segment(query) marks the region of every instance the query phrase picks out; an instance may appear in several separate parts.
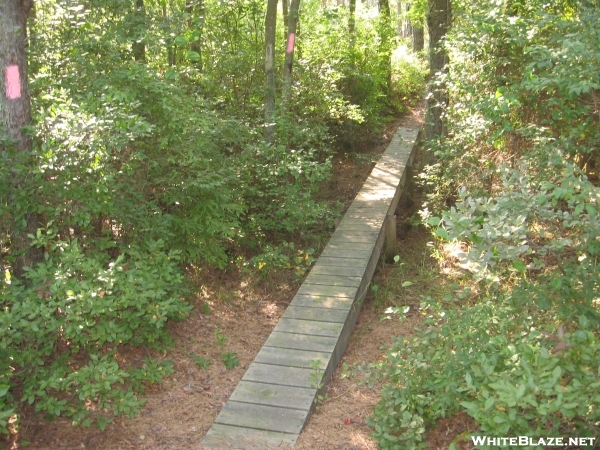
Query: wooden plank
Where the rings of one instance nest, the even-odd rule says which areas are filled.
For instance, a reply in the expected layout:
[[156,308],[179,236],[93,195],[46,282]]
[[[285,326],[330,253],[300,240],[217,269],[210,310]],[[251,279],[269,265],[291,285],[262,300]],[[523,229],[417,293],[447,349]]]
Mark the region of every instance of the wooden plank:
[[209,430],[203,440],[199,450],[213,449],[250,450],[286,449],[291,449],[295,444],[299,435],[293,434],[266,431],[219,424],[215,423]]
[[264,346],[257,355],[254,361],[257,363],[283,366],[290,367],[295,367],[313,369],[313,361],[318,361],[320,370],[325,370],[331,357],[331,353],[310,351],[291,349],[284,349],[277,347],[272,347]]
[[305,388],[315,388],[322,380],[322,373],[317,374],[313,369],[290,367],[258,363],[252,362],[242,379],[246,381],[260,382],[268,384],[280,385]]
[[387,262],[392,263],[396,254],[397,242],[396,237],[397,233],[396,222],[396,216],[389,214],[387,218],[385,225],[385,258]]
[[340,267],[364,267],[368,261],[368,258],[341,258],[333,256],[325,256],[321,255],[318,259],[318,265],[324,265]]
[[361,210],[355,211],[347,211],[345,215],[344,214],[344,219],[349,220],[362,220],[371,222],[376,223],[381,222],[385,217],[387,213],[387,210],[380,212],[367,211]]
[[353,243],[371,243],[375,241],[379,235],[379,231],[375,232],[357,232],[341,230],[336,230],[332,236],[330,240],[333,239],[336,241],[341,241]]
[[293,434],[299,434],[303,427],[308,411],[269,406],[230,401],[228,401],[216,419],[215,423],[255,429],[279,432]]
[[264,345],[274,347],[322,352],[326,352],[330,353],[334,351],[337,339],[332,337],[298,334],[282,333],[273,331],[266,341]]
[[361,308],[362,302],[357,302],[348,315],[348,319],[344,325],[344,327],[341,332],[331,358],[330,364],[325,372],[324,379],[326,384],[331,377],[335,369],[343,358],[345,352],[349,342],[357,319]]
[[282,317],[274,329],[274,331],[285,333],[293,333],[320,336],[337,337],[343,328],[343,324],[330,322],[315,322],[306,320],[290,319],[284,318]]
[[324,285],[331,286],[343,286],[358,287],[362,281],[362,277],[354,277],[339,275],[328,275],[330,274],[323,275],[315,274],[311,272],[307,277],[304,282],[308,284]]
[[[373,178],[366,181],[358,195],[362,193],[379,194],[381,199],[387,199],[392,198],[395,192],[395,188],[389,186],[387,182]],[[398,180],[393,182],[395,185],[399,180],[398,176]]]
[[[321,256],[326,256],[326,254],[338,251],[345,251],[341,253],[348,253],[341,257],[364,259],[370,256],[369,252],[371,251],[374,244],[379,237],[380,232],[374,236],[370,235],[364,239],[360,239],[360,231],[352,230],[353,231],[348,230],[349,233],[355,233],[356,242],[352,242],[344,240],[343,237],[334,235],[332,237],[329,244],[325,247],[319,256],[318,262]],[[348,251],[359,252],[357,256],[351,256]]]
[[318,285],[304,284],[298,289],[298,294],[313,295],[327,296],[336,297],[349,297],[354,298],[356,292],[356,288],[352,287],[340,286],[334,286]]
[[346,250],[350,250],[371,251],[375,242],[376,242],[377,237],[372,237],[370,242],[349,242],[340,238],[336,236],[335,238],[332,237],[326,247],[327,249],[332,250],[338,250],[342,249]]
[[347,312],[354,302],[354,297],[337,297],[313,295],[301,295],[297,294],[290,304],[290,306],[324,308],[331,309],[329,310],[338,309]]
[[312,388],[302,388],[261,383],[246,381],[242,380],[236,388],[229,400],[239,402],[259,404],[270,406],[285,407],[292,405],[294,409],[302,409],[308,411],[311,409],[317,390]]
[[364,267],[359,267],[355,266],[347,267],[334,266],[319,264],[317,260],[317,264],[311,269],[310,273],[317,275],[337,275],[355,277],[362,277],[364,273]]
[[401,177],[403,167],[393,168],[389,167],[377,167],[374,169],[368,184],[366,185],[367,189],[373,188],[384,189],[388,192],[395,192],[397,186]]
[[282,317],[289,319],[297,319],[314,321],[319,322],[328,322],[345,323],[347,312],[345,309],[334,309],[323,307],[318,307],[314,305],[310,307],[305,306],[301,306],[294,304],[290,304],[286,310]]
[[362,209],[370,209],[377,210],[381,209],[386,210],[390,204],[384,199],[362,200],[358,198],[355,198],[352,203],[348,209],[348,211]]
[[372,201],[383,200],[387,201],[389,206],[389,201],[393,198],[393,194],[390,192],[382,191],[378,189],[368,189],[370,190],[365,189],[360,191],[357,195],[356,199],[367,201]]
[[339,230],[344,231],[379,231],[381,227],[376,223],[368,223],[364,221],[356,220],[342,220],[338,228]]
[[326,247],[320,255],[326,257],[349,258],[355,258],[364,259],[368,260],[371,255],[372,250],[363,250],[341,249],[333,249]]

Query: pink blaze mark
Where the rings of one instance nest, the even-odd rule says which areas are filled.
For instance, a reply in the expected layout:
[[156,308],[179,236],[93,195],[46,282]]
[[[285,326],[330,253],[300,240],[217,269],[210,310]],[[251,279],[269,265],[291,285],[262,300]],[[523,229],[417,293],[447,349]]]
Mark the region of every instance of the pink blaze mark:
[[294,47],[295,35],[294,33],[291,33],[289,36],[288,40],[287,53],[291,53],[294,51]]
[[17,65],[13,65],[6,68],[5,75],[6,96],[10,99],[16,99],[21,97],[21,85],[19,73],[19,68]]

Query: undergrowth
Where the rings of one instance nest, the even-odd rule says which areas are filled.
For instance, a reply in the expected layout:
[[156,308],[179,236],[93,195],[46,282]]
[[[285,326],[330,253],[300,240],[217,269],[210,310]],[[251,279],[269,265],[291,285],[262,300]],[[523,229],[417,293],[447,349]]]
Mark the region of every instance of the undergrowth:
[[421,217],[432,232],[432,248],[442,267],[451,267],[471,279],[472,292],[461,289],[421,298],[419,309],[424,318],[413,338],[398,338],[384,361],[371,367],[374,377],[383,383],[382,398],[369,421],[381,449],[425,448],[424,433],[440,419],[463,411],[475,420],[478,430],[470,430],[485,436],[600,437],[600,272],[598,268],[600,244],[598,169],[598,94],[600,87],[598,58],[582,58],[599,47],[598,12],[592,2],[532,2],[517,4],[502,1],[491,4],[455,3],[456,19],[446,43],[451,59],[445,79],[450,103],[445,112],[449,134],[427,144],[435,150],[437,163],[426,170],[422,178],[427,197]]

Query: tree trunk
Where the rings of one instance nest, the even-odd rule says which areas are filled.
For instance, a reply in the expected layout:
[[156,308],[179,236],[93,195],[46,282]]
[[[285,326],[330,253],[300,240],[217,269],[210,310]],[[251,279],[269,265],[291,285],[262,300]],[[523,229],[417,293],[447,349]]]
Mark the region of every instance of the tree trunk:
[[378,0],[378,6],[380,15],[381,15],[388,24],[391,20],[391,15],[390,11],[389,0]]
[[25,51],[26,19],[33,2],[17,0],[1,0],[0,5],[0,134],[6,133],[9,143],[4,145],[0,138],[0,148],[10,146],[14,148],[17,163],[12,165],[12,177],[10,183],[8,205],[14,207],[12,220],[14,224],[11,233],[11,252],[14,257],[13,274],[16,278],[22,278],[25,268],[31,267],[42,258],[42,250],[30,246],[29,234],[35,235],[40,220],[23,192],[25,171],[16,169],[22,165],[27,167],[32,165],[32,140],[23,128],[31,125],[30,96],[27,75],[27,63]]
[[268,143],[273,139],[274,126],[273,122],[275,113],[276,79],[275,56],[276,27],[277,9],[277,4],[278,0],[268,0],[265,23],[265,63],[266,85],[265,116],[265,139]]
[[288,0],[282,0],[283,21],[284,27],[284,38],[287,42],[288,36],[288,25],[289,21],[288,6]]
[[[446,67],[448,60],[447,54],[443,48],[441,41],[446,34],[450,26],[451,20],[451,5],[450,0],[428,0],[428,5],[429,9],[427,17],[427,23],[429,31],[429,48],[430,70],[432,77],[427,103],[426,121],[425,128],[425,137],[429,140],[441,136],[445,133],[443,114],[446,108],[448,101],[445,85],[438,80],[438,74],[442,75],[447,70]],[[433,162],[433,155],[429,153],[423,156],[426,164]]]
[[405,38],[412,36],[413,32],[413,29],[410,18],[409,19],[408,14],[411,8],[411,4],[407,3],[405,8],[403,24],[402,37]]
[[397,5],[397,34],[399,38],[404,37],[402,36],[403,30],[403,12],[402,1],[398,0]]
[[355,27],[355,22],[356,0],[349,0],[349,21],[348,26],[349,32],[351,36],[351,39],[354,39]]
[[283,101],[285,109],[287,110],[291,93],[293,60],[294,54],[294,48],[296,36],[296,32],[299,19],[299,10],[300,0],[291,0],[290,7],[288,25],[288,34],[283,76]]
[[136,30],[134,32],[134,41],[132,45],[132,50],[135,60],[139,62],[146,62],[145,47],[144,37],[145,31],[145,13],[144,0],[136,0],[135,7],[135,15],[134,13]]
[[[165,39],[167,48],[167,65],[170,67],[174,66],[175,62],[174,45],[173,40],[170,36]],[[166,2],[162,4],[162,9],[163,19],[166,24],[168,18],[167,11],[167,6]]]
[[424,27],[420,24],[414,24],[412,28],[413,36],[412,34],[412,39],[413,51],[417,52],[424,50]]
[[391,95],[391,56],[392,44],[391,40],[393,34],[391,20],[391,15],[389,3],[389,0],[378,0],[379,14],[379,34],[381,43],[380,46],[380,51],[383,56],[382,69],[386,75],[386,79],[388,95]]

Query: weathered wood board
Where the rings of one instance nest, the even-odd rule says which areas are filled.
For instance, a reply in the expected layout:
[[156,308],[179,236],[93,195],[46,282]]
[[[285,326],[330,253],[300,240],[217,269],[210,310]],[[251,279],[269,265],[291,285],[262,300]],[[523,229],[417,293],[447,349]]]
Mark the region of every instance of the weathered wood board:
[[391,237],[393,215],[396,208],[411,165],[417,136],[417,129],[399,129],[352,204],[291,303],[200,444],[200,448],[247,449],[292,448],[309,416],[316,397],[325,387],[345,351],[386,239]]

